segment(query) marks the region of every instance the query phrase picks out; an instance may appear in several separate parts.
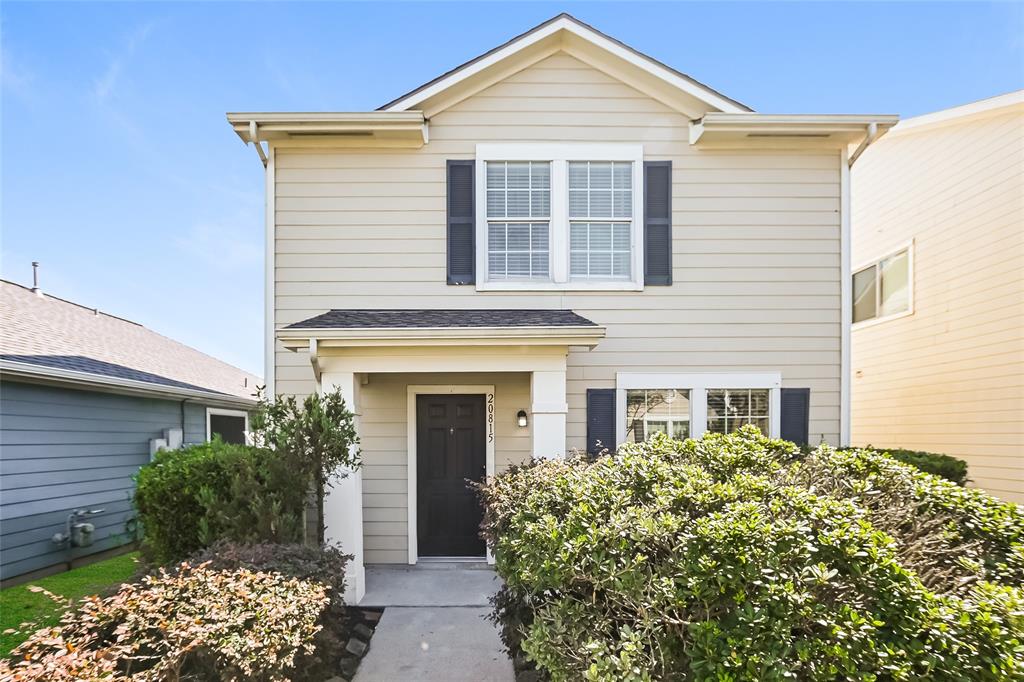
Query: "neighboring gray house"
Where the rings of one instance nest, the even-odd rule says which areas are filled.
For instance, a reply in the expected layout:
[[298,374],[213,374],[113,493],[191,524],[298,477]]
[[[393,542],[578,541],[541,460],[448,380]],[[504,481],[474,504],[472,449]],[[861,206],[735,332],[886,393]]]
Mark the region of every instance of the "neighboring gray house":
[[[129,321],[0,279],[0,579],[56,572],[87,556],[116,549],[134,539],[133,475],[157,447],[203,442],[216,433],[229,441],[243,442],[259,378]],[[71,541],[55,542],[54,534],[66,534],[69,515],[77,510],[100,511],[74,520],[93,525],[90,539],[75,537],[76,544],[92,541],[88,546],[71,546]]]

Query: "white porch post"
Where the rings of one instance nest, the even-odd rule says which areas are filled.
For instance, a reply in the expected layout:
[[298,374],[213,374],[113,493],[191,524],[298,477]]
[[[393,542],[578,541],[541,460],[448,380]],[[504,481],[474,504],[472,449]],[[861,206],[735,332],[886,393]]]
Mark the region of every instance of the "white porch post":
[[535,458],[564,458],[566,445],[566,416],[567,412],[566,391],[566,372],[564,368],[559,371],[535,371],[531,372],[532,453]]
[[[362,471],[358,469],[348,471],[346,478],[337,481],[327,491],[324,504],[325,538],[327,542],[340,543],[342,550],[353,557],[346,570],[346,603],[358,604],[366,593],[363,545],[362,484]],[[347,406],[356,416],[356,427],[358,432],[357,376],[351,372],[324,372],[321,377],[322,392],[329,392],[335,388],[339,388]]]

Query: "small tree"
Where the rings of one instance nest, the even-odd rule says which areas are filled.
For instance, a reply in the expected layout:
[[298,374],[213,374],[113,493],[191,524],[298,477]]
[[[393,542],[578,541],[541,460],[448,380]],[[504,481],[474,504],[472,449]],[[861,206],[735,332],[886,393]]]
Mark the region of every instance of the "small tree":
[[278,396],[276,400],[268,400],[260,393],[258,405],[250,423],[258,444],[274,450],[292,466],[306,473],[316,495],[318,518],[318,543],[323,544],[325,540],[324,499],[326,490],[334,480],[344,477],[344,470],[360,466],[358,445],[359,441],[354,424],[354,415],[347,407],[338,389],[325,394],[312,394],[299,403],[294,396]]

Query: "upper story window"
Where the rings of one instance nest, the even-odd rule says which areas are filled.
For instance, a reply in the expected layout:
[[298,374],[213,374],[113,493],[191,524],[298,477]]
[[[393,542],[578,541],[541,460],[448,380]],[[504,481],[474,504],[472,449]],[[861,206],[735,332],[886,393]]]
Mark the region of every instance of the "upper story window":
[[573,289],[642,290],[642,228],[637,217],[642,211],[643,151],[641,145],[531,144],[477,145],[477,258],[477,289],[516,290],[560,290]]
[[881,320],[911,313],[911,266],[912,254],[909,246],[856,271],[853,275],[853,322],[858,323],[873,320]]
[[549,162],[526,162],[486,161],[487,244],[488,264],[487,271],[491,279],[550,280],[550,255],[551,175]]
[[631,279],[633,198],[632,191],[633,170],[631,162],[570,161],[568,165],[570,244],[570,278],[600,278]]

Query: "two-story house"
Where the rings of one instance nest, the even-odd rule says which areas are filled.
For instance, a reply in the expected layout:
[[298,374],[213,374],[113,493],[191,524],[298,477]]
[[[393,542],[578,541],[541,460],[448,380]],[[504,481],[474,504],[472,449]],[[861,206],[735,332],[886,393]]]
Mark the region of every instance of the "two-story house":
[[364,563],[414,563],[440,558],[485,557],[477,532],[482,510],[464,483],[534,457],[560,457],[573,448],[593,452],[660,431],[682,438],[753,423],[767,433],[804,442],[849,442],[849,164],[896,120],[894,116],[764,115],[566,15],[560,15],[369,113],[232,113],[227,117],[240,138],[255,145],[266,167],[267,375],[272,392],[301,395],[339,387],[357,414],[364,466],[335,487],[326,507],[328,533],[354,555],[350,598],[361,598]]

